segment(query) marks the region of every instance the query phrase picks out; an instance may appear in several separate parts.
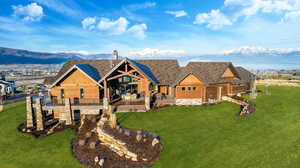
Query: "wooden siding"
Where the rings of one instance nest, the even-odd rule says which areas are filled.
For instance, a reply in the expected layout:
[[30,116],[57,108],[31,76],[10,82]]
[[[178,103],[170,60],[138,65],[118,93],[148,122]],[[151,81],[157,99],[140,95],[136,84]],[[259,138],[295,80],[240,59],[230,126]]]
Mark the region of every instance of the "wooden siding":
[[168,88],[169,90],[168,86],[164,86],[166,85],[162,86],[158,86],[158,92],[163,94],[168,95],[169,93],[168,92]]
[[203,85],[203,81],[202,83],[198,78],[191,74],[189,75],[182,80],[179,84],[180,86],[184,86],[199,85]]
[[176,86],[176,97],[177,99],[192,98],[202,98],[203,96],[204,91],[203,82],[201,82],[198,78],[191,74],[190,74],[179,83],[180,84]]
[[51,97],[52,96],[57,97],[59,100],[61,96],[60,93],[61,89],[64,89],[64,97],[67,98],[80,98],[80,89],[83,88],[84,90],[84,98],[91,99],[99,99],[99,86],[93,81],[79,70],[75,70],[64,79],[50,90]]
[[214,86],[210,86],[206,88],[206,101],[209,99],[217,99],[218,93],[218,87]]
[[242,93],[247,91],[248,87],[246,84],[242,84],[244,85],[232,85],[232,94],[235,94]]
[[232,68],[227,68],[223,75],[221,76],[224,78],[231,78],[236,77],[232,70],[230,69]]

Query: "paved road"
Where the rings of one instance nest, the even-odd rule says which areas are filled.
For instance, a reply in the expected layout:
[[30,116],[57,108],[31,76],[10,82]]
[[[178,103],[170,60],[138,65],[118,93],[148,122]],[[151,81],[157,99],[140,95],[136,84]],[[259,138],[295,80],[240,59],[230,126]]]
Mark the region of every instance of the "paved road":
[[25,101],[26,99],[27,94],[17,94],[19,95],[12,96],[8,98],[8,99],[4,101],[4,104],[12,104],[13,103]]

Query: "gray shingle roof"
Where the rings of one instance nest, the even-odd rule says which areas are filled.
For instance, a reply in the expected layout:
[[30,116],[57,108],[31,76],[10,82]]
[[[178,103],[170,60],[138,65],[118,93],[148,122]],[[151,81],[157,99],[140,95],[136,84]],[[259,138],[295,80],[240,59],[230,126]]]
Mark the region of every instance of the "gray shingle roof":
[[255,78],[255,75],[246,69],[242,67],[236,67],[237,72],[239,75],[241,79],[241,81],[246,83],[251,81],[251,80]]
[[[241,70],[238,71],[230,62],[192,62],[188,63],[185,67],[180,67],[177,60],[134,60],[128,59],[128,61],[138,68],[149,77],[153,81],[161,85],[175,85],[181,80],[189,74],[193,74],[200,80],[207,84],[211,83],[226,82],[242,82],[238,79],[226,81],[228,79],[221,79],[221,77],[224,73],[228,67],[232,67],[234,71],[240,78],[246,82],[248,78],[245,76],[246,72]],[[122,60],[73,60],[67,62],[61,69],[55,78],[45,80],[45,82],[52,83],[59,78],[73,66],[80,64],[80,65],[84,64],[81,69],[87,69],[87,74],[91,74],[92,77],[96,79],[103,77],[112,70],[111,65],[112,64],[115,66],[119,64]],[[98,74],[98,76],[95,75]]]
[[185,78],[188,74],[192,74],[194,75],[200,80],[205,83],[215,83],[220,82],[220,79],[226,70],[231,64],[230,62],[191,62],[186,65],[186,66],[181,68],[179,75],[177,75],[177,78],[175,84],[174,82],[174,86],[176,84]]
[[[171,85],[175,80],[176,73],[178,73],[180,68],[179,64],[178,64],[177,60],[134,60],[134,62],[138,62],[139,66],[153,78],[155,77],[159,84],[164,85]],[[64,64],[60,71],[59,72],[56,76],[56,77],[50,79],[46,79],[44,83],[47,84],[51,84],[56,80],[59,78],[73,66],[77,64],[87,64],[95,68],[98,72],[100,77],[104,77],[112,68],[111,67],[111,63],[116,66],[123,60],[71,60]]]

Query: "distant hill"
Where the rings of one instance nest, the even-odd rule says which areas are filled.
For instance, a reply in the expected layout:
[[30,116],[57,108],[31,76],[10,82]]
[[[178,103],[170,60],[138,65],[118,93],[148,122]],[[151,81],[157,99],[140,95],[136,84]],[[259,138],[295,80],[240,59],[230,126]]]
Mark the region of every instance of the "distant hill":
[[58,64],[63,63],[69,60],[88,59],[107,59],[111,57],[111,54],[97,54],[87,55],[76,53],[67,53],[63,52],[57,53],[37,52],[36,52],[25,50],[8,48],[0,47],[0,64]]

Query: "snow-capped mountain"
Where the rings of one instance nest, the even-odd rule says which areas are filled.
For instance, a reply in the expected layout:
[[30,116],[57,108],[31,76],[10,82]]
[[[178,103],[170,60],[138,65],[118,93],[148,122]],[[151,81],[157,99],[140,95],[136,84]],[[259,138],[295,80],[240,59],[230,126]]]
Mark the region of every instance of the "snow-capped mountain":
[[298,52],[300,53],[300,49],[281,48],[272,48],[274,49],[260,47],[250,46],[244,46],[236,49],[228,50],[217,53],[217,54],[226,55],[234,55],[238,54],[245,55],[262,54],[277,55],[282,54],[286,54]]

